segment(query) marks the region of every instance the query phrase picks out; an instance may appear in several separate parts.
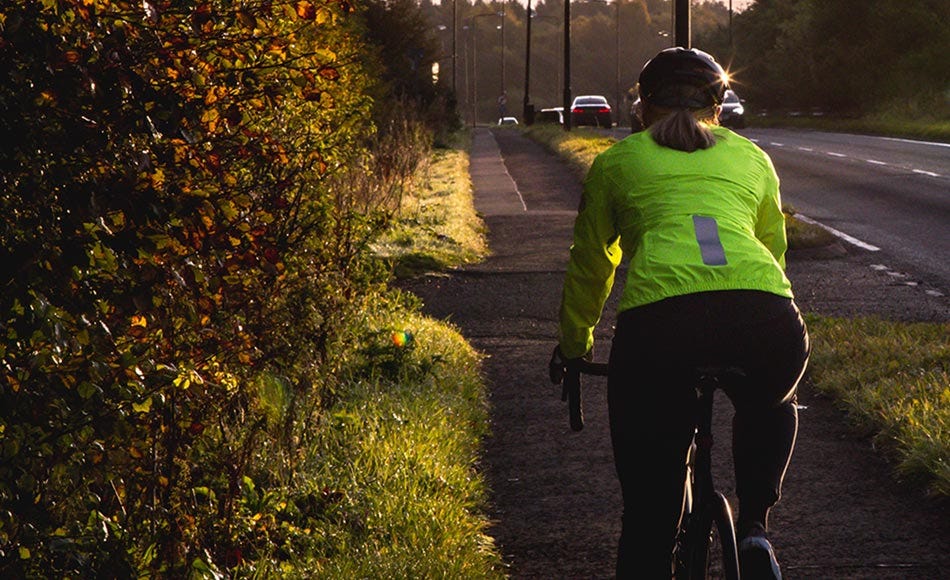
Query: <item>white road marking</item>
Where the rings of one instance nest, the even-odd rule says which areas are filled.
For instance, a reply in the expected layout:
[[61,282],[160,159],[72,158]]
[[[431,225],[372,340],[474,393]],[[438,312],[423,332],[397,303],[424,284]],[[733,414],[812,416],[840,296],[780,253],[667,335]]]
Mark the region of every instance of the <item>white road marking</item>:
[[940,177],[940,174],[933,172],[924,170],[916,169],[912,169],[913,173],[920,174],[932,177]]
[[505,173],[511,181],[512,184],[524,211],[528,210],[526,203],[518,187],[516,182],[508,171],[507,167],[504,163],[503,157],[499,156]]
[[868,163],[882,166],[886,166],[889,164],[888,163],[872,159],[866,159],[865,161]]
[[806,223],[812,224],[822,228],[843,240],[856,246],[869,251],[875,252],[880,250],[880,248],[862,241],[847,234],[810,218],[801,214],[796,213],[795,217]]
[[825,153],[830,156],[841,158],[847,158],[848,156],[840,153],[829,151]]
[[913,144],[924,145],[936,146],[941,147],[950,147],[950,143],[932,142],[915,140],[899,138],[885,137],[879,137],[879,139]]

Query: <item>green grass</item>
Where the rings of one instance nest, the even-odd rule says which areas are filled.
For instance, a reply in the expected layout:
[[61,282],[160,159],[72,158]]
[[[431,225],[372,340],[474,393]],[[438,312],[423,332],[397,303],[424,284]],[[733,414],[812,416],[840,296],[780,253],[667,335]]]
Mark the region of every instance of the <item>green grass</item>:
[[750,116],[747,123],[751,127],[760,127],[793,128],[888,136],[946,142],[950,143],[950,120],[908,120],[902,116],[898,118],[885,114],[859,118],[843,118],[802,116],[798,117],[780,116],[760,117]]
[[[381,289],[358,324],[363,331],[358,345],[347,347],[338,385],[327,397],[327,405],[308,445],[296,481],[284,492],[261,497],[261,527],[271,530],[270,541],[251,576],[291,578],[505,578],[505,566],[488,532],[487,489],[478,465],[483,440],[489,427],[487,398],[481,374],[481,357],[451,324],[422,316],[417,298],[394,289]],[[483,258],[487,253],[485,228],[475,212],[468,172],[468,155],[462,148],[434,150],[430,163],[418,173],[414,191],[404,197],[400,215],[374,249],[400,276],[450,268]]]
[[[504,564],[487,531],[487,489],[477,464],[489,423],[485,387],[480,372],[481,358],[451,325],[421,316],[413,298],[394,291],[366,315],[363,345],[349,356],[345,379],[318,427],[315,445],[309,446],[297,491],[273,509],[292,523],[276,518],[274,535],[280,537],[270,569],[257,569],[256,575],[295,578],[505,578]],[[808,317],[814,345],[809,381],[840,404],[861,434],[874,436],[877,449],[887,452],[901,478],[925,486],[932,494],[946,497],[950,491],[948,436],[950,329],[947,324],[904,324],[879,320]],[[377,247],[395,264],[403,264],[401,253],[414,256],[414,263],[444,270],[485,256],[484,228],[474,211],[466,154],[459,150],[437,151],[391,235]],[[597,135],[556,130],[548,146],[574,158],[579,170],[608,142]],[[392,340],[394,332],[410,331],[412,338],[405,343]]]
[[847,319],[810,317],[808,323],[813,344],[810,372],[811,381],[823,392],[833,397],[846,412],[857,429],[873,436],[876,446],[893,460],[901,477],[926,487],[933,496],[950,497],[950,323],[898,323],[872,318]]
[[445,270],[483,259],[488,252],[485,236],[485,226],[475,211],[470,180],[468,176],[468,155],[463,149],[435,149],[430,163],[420,175],[417,187],[403,198],[400,213],[393,226],[375,245],[377,255],[391,262],[395,275],[400,278],[411,277],[424,272]]
[[[834,398],[860,432],[874,436],[876,446],[892,460],[898,477],[908,482],[925,487],[931,495],[950,497],[950,364],[950,324],[928,323],[913,324],[869,318],[837,319],[813,316],[808,319],[813,348],[808,377],[814,387]],[[599,151],[608,146],[611,140],[580,131],[565,132],[559,127],[531,127],[525,133],[584,171]],[[834,239],[821,228],[795,220],[793,209],[787,207],[789,246],[795,248],[820,246]]]
[[[485,534],[488,521],[484,513],[486,490],[481,474],[476,470],[481,441],[488,426],[487,404],[480,374],[480,357],[453,327],[418,315],[386,313],[371,324],[363,374],[351,380],[326,418],[318,444],[310,449],[315,492],[324,504],[321,527],[310,531],[320,544],[316,557],[294,571],[302,577],[343,578],[503,578],[502,565],[491,538]],[[399,347],[390,340],[392,329],[413,331],[409,343]]]

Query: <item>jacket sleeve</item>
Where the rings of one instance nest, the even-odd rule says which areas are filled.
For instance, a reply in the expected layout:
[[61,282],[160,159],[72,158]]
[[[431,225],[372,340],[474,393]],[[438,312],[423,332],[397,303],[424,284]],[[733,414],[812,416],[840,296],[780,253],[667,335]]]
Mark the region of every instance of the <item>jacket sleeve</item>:
[[568,358],[576,358],[586,355],[593,346],[593,331],[600,319],[604,305],[612,289],[615,271],[621,260],[622,254],[600,162],[595,160],[585,180],[582,200],[574,226],[574,236],[565,278],[559,315],[560,326],[559,343],[563,355]]
[[771,160],[763,153],[766,166],[763,182],[763,189],[759,207],[755,229],[755,235],[767,248],[784,271],[786,265],[785,254],[787,247],[787,238],[785,216],[782,210],[782,205],[779,188],[779,180]]

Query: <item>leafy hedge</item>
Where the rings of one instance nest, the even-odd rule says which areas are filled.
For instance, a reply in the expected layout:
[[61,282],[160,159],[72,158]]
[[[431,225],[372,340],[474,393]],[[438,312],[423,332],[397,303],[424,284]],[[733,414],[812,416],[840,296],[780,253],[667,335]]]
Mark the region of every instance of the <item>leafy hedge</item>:
[[359,20],[348,1],[296,1],[44,0],[0,3],[0,264],[0,369],[0,576],[180,575],[184,570],[212,572],[275,556],[258,519],[267,489],[292,483],[301,448],[313,434],[315,418],[333,395],[335,380],[355,331],[350,322],[372,304],[374,277],[362,256],[367,241],[392,208],[401,182],[413,171],[411,154],[381,185],[354,181],[380,159],[367,146],[373,132],[368,94],[372,64],[365,59]]

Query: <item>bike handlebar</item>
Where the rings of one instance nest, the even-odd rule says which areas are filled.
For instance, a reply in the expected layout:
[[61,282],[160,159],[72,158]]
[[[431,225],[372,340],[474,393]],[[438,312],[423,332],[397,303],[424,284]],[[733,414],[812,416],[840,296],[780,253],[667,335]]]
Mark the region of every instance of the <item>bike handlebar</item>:
[[550,381],[555,384],[562,384],[562,392],[561,399],[568,403],[570,423],[572,430],[579,431],[583,429],[584,423],[581,400],[580,377],[581,373],[605,377],[608,373],[608,364],[589,360],[585,358],[571,359],[564,359],[561,355],[559,348],[555,348],[549,365]]

